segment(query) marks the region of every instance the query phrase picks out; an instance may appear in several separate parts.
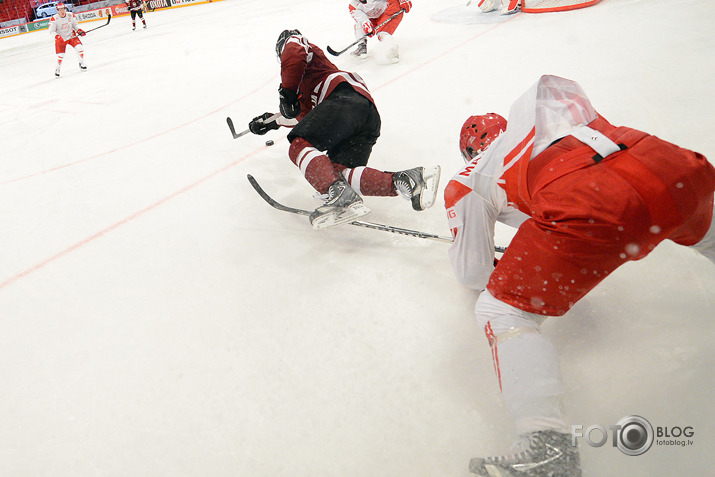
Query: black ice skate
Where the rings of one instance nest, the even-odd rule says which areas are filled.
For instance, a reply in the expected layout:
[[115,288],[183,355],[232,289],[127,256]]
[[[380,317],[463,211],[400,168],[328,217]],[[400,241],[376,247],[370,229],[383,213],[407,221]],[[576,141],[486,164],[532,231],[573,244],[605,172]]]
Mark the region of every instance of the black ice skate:
[[393,181],[395,188],[400,195],[411,201],[413,209],[419,211],[429,208],[434,204],[440,177],[440,166],[435,166],[430,168],[418,167],[404,171],[396,172],[393,177]]
[[554,431],[540,431],[524,436],[525,450],[513,455],[471,459],[469,466],[469,471],[481,477],[581,477],[580,460],[577,448],[571,445],[571,435]]
[[314,229],[322,229],[353,221],[371,212],[364,204],[361,197],[351,188],[349,184],[342,180],[338,180],[330,185],[328,191],[328,198],[323,205],[317,208],[309,217],[310,222]]
[[79,66],[82,71],[86,71],[87,70],[87,66],[83,63],[79,63]]
[[55,77],[59,78],[60,76],[60,69],[58,66],[55,71]]
[[362,58],[363,58],[367,56],[367,40],[363,40],[362,42],[358,43],[356,50],[351,54],[357,57]]

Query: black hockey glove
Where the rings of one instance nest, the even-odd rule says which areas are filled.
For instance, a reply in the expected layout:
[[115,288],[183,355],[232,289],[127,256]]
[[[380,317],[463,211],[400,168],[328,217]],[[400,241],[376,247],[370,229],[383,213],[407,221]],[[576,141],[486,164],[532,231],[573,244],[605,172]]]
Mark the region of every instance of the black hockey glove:
[[293,91],[281,87],[279,87],[280,107],[280,112],[285,118],[290,119],[297,117],[300,113],[301,110],[299,101],[300,99],[300,95]]
[[261,135],[267,134],[266,133],[271,130],[275,130],[280,128],[276,120],[264,122],[273,115],[273,113],[267,112],[255,118],[249,123],[248,127],[252,134]]

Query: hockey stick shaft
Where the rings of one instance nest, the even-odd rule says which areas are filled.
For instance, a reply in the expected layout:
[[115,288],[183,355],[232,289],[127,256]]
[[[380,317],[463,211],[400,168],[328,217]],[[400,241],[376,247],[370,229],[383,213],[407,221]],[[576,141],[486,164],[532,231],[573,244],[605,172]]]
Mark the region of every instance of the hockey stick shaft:
[[[327,50],[332,56],[339,56],[370,36],[366,34],[345,48],[339,51],[335,51],[328,45]],[[400,10],[391,16],[386,20],[380,24],[375,27],[374,30],[376,32],[381,28],[405,11],[404,9],[400,9]]]
[[[360,221],[352,221],[349,225],[357,226],[396,234],[405,235],[446,243],[453,243],[452,238],[405,228],[370,222]],[[307,210],[286,206],[278,202],[268,195],[257,182],[255,178],[249,174],[247,178],[254,189],[269,205],[278,210],[300,215],[309,216],[311,212]],[[495,247],[496,252],[502,253],[507,249],[503,247]]]
[[[234,140],[249,133],[251,129],[247,129],[239,133],[236,133],[234,125],[232,119],[229,117],[227,117],[226,120]],[[277,113],[264,120],[263,123],[273,121],[278,119],[282,115],[279,113]]]
[[99,26],[85,31],[85,34],[103,27],[107,26],[110,22],[112,17],[111,14],[107,14],[107,22],[104,24]]

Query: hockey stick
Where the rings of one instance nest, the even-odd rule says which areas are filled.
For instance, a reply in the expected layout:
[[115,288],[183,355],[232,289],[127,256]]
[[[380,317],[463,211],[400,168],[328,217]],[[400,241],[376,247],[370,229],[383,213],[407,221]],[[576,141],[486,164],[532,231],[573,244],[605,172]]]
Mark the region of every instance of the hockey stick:
[[[339,51],[335,51],[329,46],[327,46],[327,50],[330,54],[334,56],[338,56],[350,49],[367,38],[369,35],[366,34],[345,48]],[[376,32],[382,27],[392,20],[405,11],[404,9],[401,9],[386,20],[380,24],[375,27],[374,30]]]
[[[229,117],[227,117],[226,120],[234,140],[249,133],[251,129],[247,129],[239,133],[236,133],[234,125],[232,119]],[[269,122],[278,119],[281,115],[280,113],[276,113],[262,122]]]
[[85,31],[85,35],[86,34],[97,29],[107,26],[110,22],[112,17],[111,18],[111,14],[108,13],[107,16],[107,22],[104,24],[99,26]]
[[[397,234],[406,235],[446,243],[453,243],[452,238],[424,232],[371,222],[359,221],[353,221],[348,224]],[[255,178],[249,174],[247,178],[254,189],[269,205],[278,210],[304,216],[309,216],[311,211],[286,206],[278,202],[268,195],[257,182]],[[502,253],[507,249],[503,247],[495,247],[496,252]]]

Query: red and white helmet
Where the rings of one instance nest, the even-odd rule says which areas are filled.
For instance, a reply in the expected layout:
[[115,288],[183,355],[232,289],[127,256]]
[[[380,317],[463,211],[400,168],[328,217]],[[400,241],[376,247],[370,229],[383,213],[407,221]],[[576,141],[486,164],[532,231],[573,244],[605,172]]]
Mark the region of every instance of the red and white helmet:
[[461,129],[459,147],[465,162],[469,162],[476,157],[484,152],[487,148],[507,127],[507,122],[505,118],[495,113],[487,113],[489,114],[472,116],[466,120]]
[[66,5],[62,2],[60,2],[56,4],[56,8],[66,8]]

